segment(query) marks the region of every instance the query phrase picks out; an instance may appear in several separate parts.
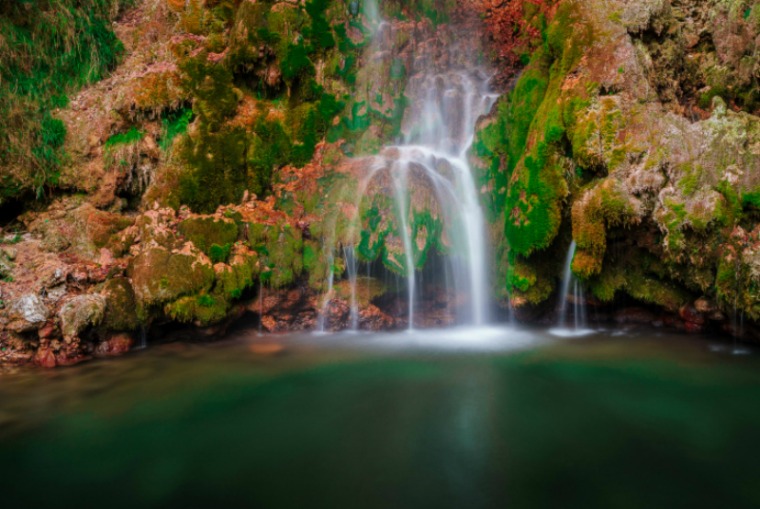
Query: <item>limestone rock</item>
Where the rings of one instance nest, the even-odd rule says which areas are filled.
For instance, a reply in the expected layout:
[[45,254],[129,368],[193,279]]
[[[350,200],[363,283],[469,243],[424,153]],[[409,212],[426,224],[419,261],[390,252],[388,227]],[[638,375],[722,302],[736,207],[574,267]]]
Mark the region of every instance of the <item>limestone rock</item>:
[[50,315],[50,311],[41,298],[35,294],[26,294],[11,303],[9,311],[9,323],[8,328],[16,332],[25,332],[32,331],[43,325],[47,320]]
[[58,314],[61,324],[61,328],[63,336],[66,341],[70,341],[78,337],[80,333],[87,329],[90,326],[97,326],[103,319],[106,307],[106,300],[102,295],[96,294],[91,294],[87,295],[80,295],[69,300],[63,305]]

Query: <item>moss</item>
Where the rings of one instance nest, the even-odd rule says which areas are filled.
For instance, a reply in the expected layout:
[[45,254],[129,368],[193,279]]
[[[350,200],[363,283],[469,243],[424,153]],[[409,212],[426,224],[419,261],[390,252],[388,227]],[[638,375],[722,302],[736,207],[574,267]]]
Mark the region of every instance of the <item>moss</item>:
[[545,45],[537,50],[509,97],[505,113],[509,142],[506,154],[506,169],[510,180],[505,204],[506,212],[505,229],[510,248],[523,256],[528,256],[535,251],[547,248],[557,234],[561,220],[561,203],[568,191],[564,168],[562,143],[566,136],[566,130],[562,88],[566,75],[578,65],[584,50],[592,40],[590,30],[579,23],[573,4],[563,2],[548,30]]
[[183,296],[205,291],[211,288],[215,278],[213,268],[203,263],[194,255],[173,253],[165,249],[156,247],[139,254],[132,260],[128,269],[128,273],[132,281],[137,300],[138,316],[145,318],[149,315],[151,308],[177,299]]
[[260,272],[258,264],[259,259],[258,255],[245,253],[246,254],[233,254],[229,267],[225,267],[221,273],[217,273],[217,281],[214,289],[217,294],[221,294],[228,300],[236,300],[241,298],[245,290],[253,286]]
[[105,142],[105,150],[113,150],[116,146],[133,144],[143,139],[145,133],[133,126],[129,131],[122,133],[118,133],[113,135]]
[[247,147],[247,137],[244,128],[225,126],[219,133],[201,131],[198,136],[184,138],[179,148],[179,156],[188,165],[180,177],[176,192],[180,203],[188,205],[195,211],[201,213],[209,213],[215,211],[219,205],[239,202],[246,188],[248,174],[246,161]]
[[107,281],[104,286],[102,294],[106,297],[106,306],[105,315],[101,327],[108,331],[135,331],[139,326],[139,322],[136,309],[136,299],[134,291],[128,279],[124,278],[115,278]]
[[606,257],[603,271],[598,275],[591,278],[588,283],[593,295],[602,302],[612,302],[618,292],[624,292],[631,297],[641,302],[660,306],[672,312],[678,311],[683,305],[694,300],[695,296],[685,289],[679,284],[669,279],[667,265],[647,252],[636,248],[628,248],[623,251],[616,251],[616,255],[610,255]]
[[760,191],[755,191],[753,192],[749,192],[743,193],[741,199],[742,207],[746,209],[748,208],[752,208],[756,210],[760,210]]
[[293,149],[291,139],[279,122],[260,117],[256,122],[251,138],[251,142],[248,146],[247,157],[247,188],[258,196],[265,196],[271,188],[272,179],[275,170],[291,162]]
[[576,275],[584,279],[597,274],[601,271],[607,244],[607,229],[628,226],[637,224],[639,220],[638,211],[618,181],[612,178],[607,178],[586,191],[581,199],[572,206],[573,237],[577,243],[578,251],[572,265],[573,271]]
[[220,244],[212,244],[209,250],[209,256],[212,262],[216,264],[219,263],[225,263],[229,257],[231,252],[232,244],[218,245]]
[[54,2],[5,2],[0,9],[0,130],[0,165],[4,170],[0,200],[19,197],[24,193],[31,191],[41,198],[45,190],[56,187],[61,165],[67,160],[62,146],[65,129],[62,122],[52,117],[51,111],[67,104],[67,95],[86,85],[102,79],[118,62],[123,51],[123,46],[111,29],[111,23],[124,7],[132,4],[132,0],[61,0]]
[[195,245],[200,250],[214,258],[213,253],[220,255],[226,252],[225,261],[230,251],[230,246],[237,241],[239,233],[237,224],[233,220],[223,219],[217,219],[213,217],[194,217],[183,221],[178,226],[178,231]]
[[161,122],[162,126],[162,130],[159,142],[159,145],[162,150],[167,151],[171,148],[176,137],[186,133],[189,125],[193,118],[193,113],[191,108],[184,108],[175,111],[171,111],[163,115]]
[[311,25],[306,33],[313,45],[315,50],[320,51],[328,50],[334,47],[336,43],[332,30],[325,16],[325,12],[330,4],[330,0],[308,0],[305,5],[305,9],[311,19]]
[[514,306],[519,307],[525,305],[535,305],[541,303],[551,296],[554,289],[553,281],[543,275],[549,273],[545,264],[539,263],[529,262],[521,257],[510,253],[509,266],[507,272],[507,282],[506,284],[507,292]]
[[182,323],[192,323],[197,326],[202,327],[206,327],[223,321],[227,316],[229,312],[229,308],[228,303],[224,299],[208,294],[202,294],[197,296],[184,297],[164,306],[164,313],[173,320]]
[[269,271],[263,271],[261,277],[268,282],[271,287],[280,288],[290,285],[303,273],[304,266],[303,247],[303,237],[301,231],[288,225],[280,226],[273,226],[258,224],[249,224],[249,246],[262,257],[262,265],[270,269]]
[[209,61],[207,52],[203,51],[198,54],[180,60],[179,65],[181,72],[181,83],[183,87],[193,98],[193,113],[202,119],[206,130],[213,132],[218,130],[225,119],[229,118],[237,110],[238,98],[233,87],[233,76],[230,70],[221,64]]

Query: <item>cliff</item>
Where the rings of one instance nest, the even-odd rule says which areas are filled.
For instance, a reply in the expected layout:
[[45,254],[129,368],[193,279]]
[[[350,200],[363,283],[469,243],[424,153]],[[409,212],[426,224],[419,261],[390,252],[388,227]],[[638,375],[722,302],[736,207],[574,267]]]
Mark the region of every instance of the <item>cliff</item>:
[[[405,119],[416,114],[405,91],[414,80],[420,54],[439,60],[456,58],[440,48],[457,35],[450,22],[484,33],[472,39],[480,58],[502,65],[503,95],[488,117],[481,120],[472,155],[491,226],[493,288],[501,304],[533,320],[556,302],[562,261],[572,238],[578,246],[572,269],[590,291],[590,303],[601,309],[632,301],[663,312],[670,323],[696,331],[712,325],[752,337],[760,309],[760,7],[741,0],[563,0],[545,9],[530,7],[517,11],[519,40],[505,52],[497,33],[488,35],[470,9],[486,7],[444,0],[375,3],[367,1],[90,0],[43,7],[0,7],[0,51],[0,90],[3,238],[0,247],[0,360],[51,366],[126,351],[149,329],[188,327],[198,335],[218,334],[234,319],[249,311],[270,331],[314,328],[321,308],[330,308],[329,328],[343,328],[349,319],[349,294],[343,283],[349,259],[337,247],[354,243],[364,262],[378,261],[389,274],[405,272],[395,261],[401,249],[379,201],[362,211],[362,232],[353,231],[348,222],[360,159],[404,135]],[[402,326],[397,294],[378,278],[362,284],[360,325],[366,329]],[[434,211],[418,210],[412,224],[420,233],[419,269],[447,249]],[[442,314],[429,323],[448,323]]]

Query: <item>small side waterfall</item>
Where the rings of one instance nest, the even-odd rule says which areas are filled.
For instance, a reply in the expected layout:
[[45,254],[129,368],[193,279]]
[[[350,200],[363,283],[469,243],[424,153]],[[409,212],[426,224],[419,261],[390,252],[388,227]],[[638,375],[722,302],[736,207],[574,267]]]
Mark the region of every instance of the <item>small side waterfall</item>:
[[[489,89],[490,73],[478,64],[477,39],[452,32],[433,43],[419,44],[405,64],[408,77],[404,94],[408,102],[402,125],[403,136],[399,144],[383,147],[377,155],[356,159],[351,162],[357,182],[349,209],[354,211],[348,227],[337,234],[330,256],[343,257],[344,277],[350,287],[350,315],[347,326],[357,330],[360,325],[360,304],[357,294],[358,272],[381,278],[377,271],[387,270],[401,275],[407,308],[405,319],[409,329],[434,323],[441,324],[483,325],[489,322],[490,308],[488,269],[487,228],[479,200],[478,189],[467,157],[473,143],[478,119],[489,112],[499,96]],[[445,300],[452,319],[427,320],[423,303],[432,299],[439,303]],[[318,325],[319,330],[325,330],[333,284],[331,275]],[[390,54],[388,48],[377,48],[374,54]],[[383,254],[377,254],[371,246],[379,245]],[[364,9],[371,9],[372,2],[365,2]],[[382,40],[396,39],[378,35]]]
[[[582,284],[572,272],[572,263],[576,248],[576,244],[574,240],[570,245],[566,256],[563,274],[562,285],[559,297],[560,303],[559,310],[558,327],[551,331],[557,335],[566,336],[583,335],[592,332],[587,326],[587,322],[585,298]],[[568,314],[570,310],[569,303],[572,303],[572,324],[568,323]]]

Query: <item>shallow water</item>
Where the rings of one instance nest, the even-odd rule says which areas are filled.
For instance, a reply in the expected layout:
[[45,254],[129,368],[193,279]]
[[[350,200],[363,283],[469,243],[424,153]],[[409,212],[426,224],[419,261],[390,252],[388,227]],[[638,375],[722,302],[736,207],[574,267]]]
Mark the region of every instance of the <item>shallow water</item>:
[[[542,330],[492,328],[386,334],[299,335],[264,337],[244,330],[217,344],[166,344],[121,358],[50,371],[24,369],[0,374],[0,494],[4,507],[328,507],[332,508],[509,507],[756,507],[760,502],[755,467],[760,456],[760,357],[752,349],[733,356],[733,344],[655,332],[599,332],[581,337],[565,337]],[[274,356],[255,353],[273,348],[273,340],[285,349]]]

